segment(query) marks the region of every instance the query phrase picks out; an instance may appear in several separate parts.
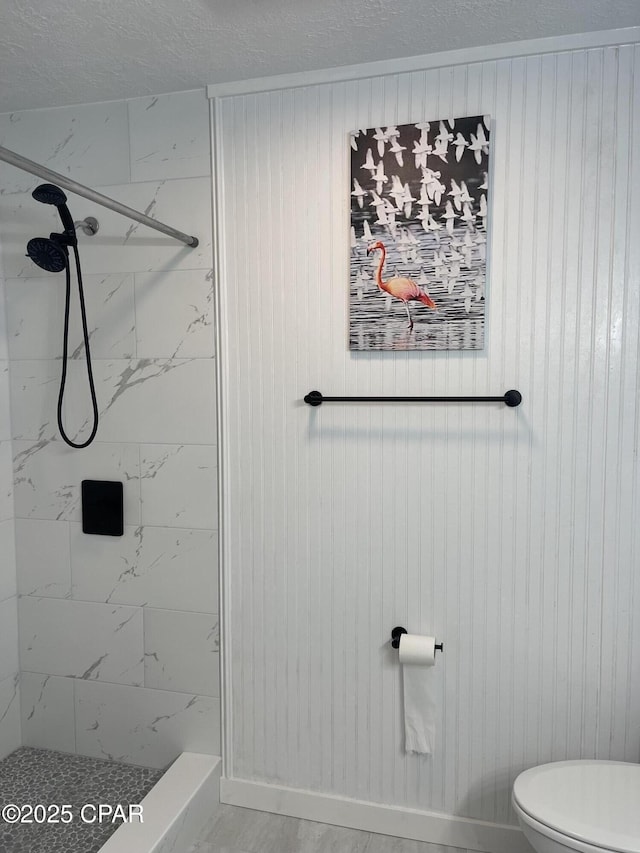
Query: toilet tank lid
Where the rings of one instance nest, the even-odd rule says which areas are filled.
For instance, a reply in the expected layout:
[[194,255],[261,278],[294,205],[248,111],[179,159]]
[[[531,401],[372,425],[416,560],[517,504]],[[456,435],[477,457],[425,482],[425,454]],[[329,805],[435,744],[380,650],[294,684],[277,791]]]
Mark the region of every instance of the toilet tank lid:
[[588,760],[556,762],[535,767],[521,773],[514,782],[513,795],[519,807],[538,822],[574,839],[622,853],[640,853],[640,765],[623,762]]

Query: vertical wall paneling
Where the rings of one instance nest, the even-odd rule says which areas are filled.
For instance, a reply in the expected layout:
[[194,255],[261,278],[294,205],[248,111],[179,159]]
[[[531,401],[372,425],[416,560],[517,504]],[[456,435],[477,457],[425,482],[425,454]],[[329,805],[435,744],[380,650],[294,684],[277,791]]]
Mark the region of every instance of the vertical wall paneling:
[[[633,43],[499,59],[216,99],[217,189],[224,220],[220,229],[222,360],[228,671],[228,778],[503,823],[514,823],[509,798],[513,778],[524,768],[545,761],[588,756],[636,761],[640,753],[638,573],[638,333],[639,315],[638,198],[638,51]],[[492,119],[491,205],[486,349],[482,352],[364,353],[347,351],[348,203],[348,130],[481,112]],[[396,623],[444,639],[445,653],[432,673],[438,711],[437,747],[431,758],[404,755],[400,673],[387,639]],[[520,387],[525,401],[518,410],[476,406],[304,406],[302,396],[313,388],[338,394],[482,394]]]

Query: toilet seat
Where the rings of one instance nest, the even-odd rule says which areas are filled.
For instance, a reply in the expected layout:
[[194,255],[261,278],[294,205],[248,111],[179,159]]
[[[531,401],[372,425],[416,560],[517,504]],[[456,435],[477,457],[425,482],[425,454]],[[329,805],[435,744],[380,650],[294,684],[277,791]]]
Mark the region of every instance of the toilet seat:
[[540,833],[581,851],[615,851],[619,853],[640,853],[640,765],[623,762],[584,760],[551,763],[532,768],[520,774],[513,786],[513,802],[522,819]]
[[533,846],[535,846],[533,841],[527,833],[527,829],[531,830],[541,836],[558,845],[562,851],[569,849],[578,853],[609,853],[610,849],[580,841],[569,836],[556,831],[545,825],[540,823],[522,810],[522,808],[512,798],[513,804],[517,814],[522,829],[525,835]]

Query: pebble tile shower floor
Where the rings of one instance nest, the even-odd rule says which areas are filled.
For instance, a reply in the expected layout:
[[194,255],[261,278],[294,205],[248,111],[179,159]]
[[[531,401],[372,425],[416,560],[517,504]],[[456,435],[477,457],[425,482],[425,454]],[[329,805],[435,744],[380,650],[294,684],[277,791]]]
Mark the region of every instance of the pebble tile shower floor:
[[80,808],[87,803],[118,805],[138,804],[162,776],[164,772],[115,762],[41,749],[22,747],[0,761],[0,807],[10,804],[21,806],[28,804],[71,804],[74,822],[66,824],[8,824],[0,819],[0,853],[97,853],[110,835],[118,829],[121,823],[83,823],[80,818]]

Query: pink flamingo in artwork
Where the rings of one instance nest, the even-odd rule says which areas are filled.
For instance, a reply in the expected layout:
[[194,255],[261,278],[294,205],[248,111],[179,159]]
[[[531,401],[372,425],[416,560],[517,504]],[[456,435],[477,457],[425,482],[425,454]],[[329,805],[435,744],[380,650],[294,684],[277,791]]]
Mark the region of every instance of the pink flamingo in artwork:
[[424,292],[414,280],[407,277],[394,277],[384,282],[382,278],[382,272],[386,257],[386,249],[384,244],[379,241],[368,247],[367,254],[377,250],[381,252],[380,259],[376,274],[376,283],[381,290],[398,299],[404,303],[405,308],[409,322],[409,329],[413,329],[413,322],[409,310],[408,301],[418,301],[432,309],[437,309],[436,304],[430,296]]

